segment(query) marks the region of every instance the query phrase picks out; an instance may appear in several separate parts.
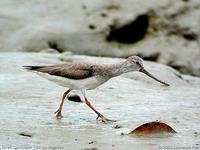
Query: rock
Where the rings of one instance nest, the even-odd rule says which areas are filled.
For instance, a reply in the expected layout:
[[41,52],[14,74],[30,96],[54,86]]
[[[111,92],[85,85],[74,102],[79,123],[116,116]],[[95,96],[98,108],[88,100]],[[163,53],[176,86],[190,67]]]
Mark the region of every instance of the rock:
[[[184,75],[167,66],[146,61],[144,65],[147,70],[159,78],[171,84],[169,87],[163,86],[144,75],[136,72],[126,74],[112,79],[95,90],[87,91],[88,98],[98,111],[108,118],[117,120],[117,124],[113,123],[106,124],[96,121],[96,116],[85,104],[66,101],[63,110],[63,119],[57,120],[54,113],[57,109],[60,103],[62,95],[66,88],[61,87],[31,72],[24,70],[22,66],[29,65],[43,65],[65,63],[62,61],[89,61],[107,63],[113,63],[123,60],[115,58],[92,57],[80,55],[68,55],[44,53],[0,53],[0,113],[1,119],[0,124],[1,128],[0,137],[1,143],[0,147],[9,145],[13,149],[24,149],[27,145],[35,149],[34,146],[40,147],[41,150],[50,147],[56,149],[76,149],[96,147],[99,149],[108,149],[114,144],[116,149],[123,149],[132,150],[132,148],[145,150],[156,149],[165,142],[166,145],[191,145],[200,141],[193,133],[200,130],[199,111],[200,87],[200,79],[195,77]],[[170,138],[163,138],[162,140],[154,139],[136,139],[132,137],[126,136],[127,132],[131,131],[132,127],[136,126],[142,122],[148,122],[152,120],[162,120],[168,123],[178,132],[178,136],[174,136]],[[18,134],[21,133],[35,135],[31,137],[25,137]],[[116,130],[117,129],[111,128],[119,123],[123,127]],[[89,146],[88,141],[98,141]],[[119,135],[124,132],[124,137]],[[79,95],[78,91],[73,92]],[[176,121],[174,123],[174,117],[176,117]],[[73,140],[78,138],[78,141]]]
[[100,56],[126,57],[132,55],[139,55],[146,59],[169,65],[184,73],[200,76],[200,59],[199,48],[200,43],[199,37],[200,33],[199,26],[199,16],[200,0],[195,0],[183,1],[165,0],[160,1],[154,0],[133,1],[131,0],[122,1],[118,0],[110,1],[92,1],[90,0],[77,3],[76,1],[70,0],[52,1],[43,0],[41,3],[37,3],[33,0],[26,1],[21,4],[21,0],[5,0],[0,2],[0,14],[1,18],[0,26],[2,30],[0,32],[0,51],[18,51],[39,52],[49,48],[54,49],[59,52],[71,51],[76,54],[86,54]]
[[67,98],[69,101],[78,102],[78,103],[83,102],[80,97],[79,95],[69,95]]
[[40,51],[43,53],[58,53],[58,51],[57,50],[52,48],[47,48],[49,49],[44,49]]

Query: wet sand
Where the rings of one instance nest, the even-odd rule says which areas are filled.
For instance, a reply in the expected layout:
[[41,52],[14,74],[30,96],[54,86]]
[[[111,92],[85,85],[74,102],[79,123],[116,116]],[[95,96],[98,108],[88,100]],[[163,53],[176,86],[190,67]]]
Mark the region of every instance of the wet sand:
[[[60,58],[61,55],[51,54],[17,53],[0,53],[0,114],[1,118],[0,125],[0,149],[5,149],[9,147],[13,149],[77,149],[103,149],[124,149],[128,150],[137,149],[147,150],[164,149],[181,149],[189,147],[200,149],[200,123],[199,119],[200,113],[200,79],[194,77],[182,75],[183,79],[180,79],[171,68],[155,63],[146,62],[147,69],[163,79],[167,80],[172,85],[169,87],[165,87],[138,73],[130,73],[110,80],[105,84],[94,90],[88,91],[87,95],[96,108],[108,118],[117,120],[117,122],[105,124],[95,120],[96,116],[86,105],[67,101],[65,103],[63,111],[63,118],[58,121],[55,117],[54,111],[58,108],[62,94],[66,89],[48,81],[35,74],[22,69],[22,65],[37,65],[46,63],[50,64],[61,63]],[[176,130],[177,134],[170,136],[134,137],[136,136],[125,135],[143,123],[160,120],[168,124]],[[100,58],[81,56],[67,56],[66,59],[97,61],[113,62],[117,60],[106,58]]]

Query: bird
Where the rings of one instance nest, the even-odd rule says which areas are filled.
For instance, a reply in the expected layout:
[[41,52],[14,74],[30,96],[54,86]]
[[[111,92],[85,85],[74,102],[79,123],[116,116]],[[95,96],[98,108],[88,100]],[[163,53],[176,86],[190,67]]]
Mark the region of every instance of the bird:
[[66,88],[68,88],[67,89],[63,94],[59,107],[55,113],[57,118],[62,118],[62,110],[65,99],[69,94],[72,90],[80,90],[84,98],[84,101],[86,105],[94,111],[97,115],[97,119],[101,118],[102,122],[106,123],[109,121],[116,121],[107,118],[98,111],[97,111],[95,107],[91,104],[86,95],[86,91],[94,89],[106,82],[110,79],[114,77],[120,76],[122,74],[134,71],[138,71],[143,73],[157,81],[166,86],[170,86],[169,84],[156,78],[145,69],[143,63],[143,59],[138,56],[129,56],[128,58],[122,61],[116,63],[110,64],[105,64],[89,62],[67,62],[65,63],[46,66],[24,66],[24,68],[30,71],[32,71],[45,78],[48,80]]

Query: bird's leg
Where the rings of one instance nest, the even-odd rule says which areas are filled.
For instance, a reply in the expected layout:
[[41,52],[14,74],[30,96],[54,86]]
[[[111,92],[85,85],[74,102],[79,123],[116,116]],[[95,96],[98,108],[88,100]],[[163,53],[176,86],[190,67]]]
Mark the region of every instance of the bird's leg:
[[95,109],[93,105],[91,105],[91,104],[87,99],[86,97],[85,99],[85,103],[99,116],[95,119],[98,119],[100,117],[102,121],[102,122],[107,123],[105,122],[110,121],[112,120],[108,119],[105,117]]
[[72,89],[69,89],[63,94],[62,99],[60,105],[58,109],[55,113],[57,118],[60,118],[58,119],[62,118],[62,112],[61,114],[62,110],[62,109],[64,102],[65,98],[67,95],[71,90]]
[[89,102],[87,98],[86,99],[85,91],[81,90],[83,94],[85,101],[86,104],[98,115],[96,119],[98,119],[100,117],[102,121],[102,122],[107,123],[107,121],[114,121],[116,120],[111,120],[105,117],[95,109],[93,105]]

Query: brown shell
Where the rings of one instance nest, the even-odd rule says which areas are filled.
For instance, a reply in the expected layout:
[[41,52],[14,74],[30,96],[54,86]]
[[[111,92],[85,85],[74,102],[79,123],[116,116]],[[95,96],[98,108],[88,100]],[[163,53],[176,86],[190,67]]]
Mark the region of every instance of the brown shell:
[[128,134],[143,135],[157,133],[176,133],[176,131],[171,127],[165,123],[161,122],[151,122],[143,124],[135,129]]

